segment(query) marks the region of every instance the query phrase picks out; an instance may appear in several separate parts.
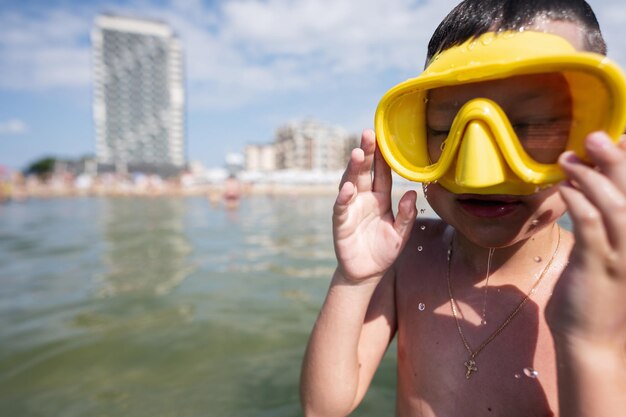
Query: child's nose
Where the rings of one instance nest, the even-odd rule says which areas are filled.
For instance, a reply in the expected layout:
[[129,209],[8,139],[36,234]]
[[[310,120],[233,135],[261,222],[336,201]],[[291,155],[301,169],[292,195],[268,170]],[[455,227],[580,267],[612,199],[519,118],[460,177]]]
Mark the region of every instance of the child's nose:
[[498,147],[493,134],[485,122],[478,120],[474,120],[466,124],[457,157],[455,176],[456,183],[464,187],[473,188],[482,188],[500,184],[506,181],[508,167]]

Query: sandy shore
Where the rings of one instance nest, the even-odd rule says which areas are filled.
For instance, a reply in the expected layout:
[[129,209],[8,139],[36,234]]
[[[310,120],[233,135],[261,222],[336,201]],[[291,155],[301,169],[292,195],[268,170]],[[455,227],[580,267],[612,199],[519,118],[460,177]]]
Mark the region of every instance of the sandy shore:
[[[145,197],[168,196],[176,197],[193,196],[205,196],[213,200],[220,200],[224,194],[224,184],[212,184],[188,186],[182,186],[176,183],[165,183],[155,186],[136,187],[129,184],[117,184],[108,186],[98,185],[87,188],[80,188],[68,185],[52,185],[43,183],[37,184],[6,186],[0,195],[5,199],[45,198],[76,197],[94,196],[99,197]],[[314,195],[319,196],[333,196],[337,194],[339,184],[257,184],[241,183],[241,196],[271,195],[282,196]],[[416,184],[412,187],[404,183],[394,187],[394,194],[399,194],[413,188],[421,194],[421,184]]]

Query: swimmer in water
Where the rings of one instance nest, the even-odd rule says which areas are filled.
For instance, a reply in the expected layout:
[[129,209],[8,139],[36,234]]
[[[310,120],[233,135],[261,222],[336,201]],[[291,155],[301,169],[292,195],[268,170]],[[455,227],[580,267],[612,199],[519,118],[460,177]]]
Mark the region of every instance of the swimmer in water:
[[238,179],[234,175],[230,175],[224,182],[224,189],[223,196],[225,207],[232,210],[238,208],[241,196],[241,185]]

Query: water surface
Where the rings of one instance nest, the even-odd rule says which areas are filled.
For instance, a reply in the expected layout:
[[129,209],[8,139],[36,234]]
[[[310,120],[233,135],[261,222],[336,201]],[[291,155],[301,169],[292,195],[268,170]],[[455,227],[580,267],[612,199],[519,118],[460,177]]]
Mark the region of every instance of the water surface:
[[[300,416],[298,393],[299,369],[307,338],[322,302],[335,264],[330,229],[332,197],[256,197],[244,200],[236,213],[213,207],[204,198],[141,198],[32,200],[0,206],[0,415],[12,416]],[[363,406],[355,415],[376,416],[393,414],[395,383],[394,354],[390,351]]]

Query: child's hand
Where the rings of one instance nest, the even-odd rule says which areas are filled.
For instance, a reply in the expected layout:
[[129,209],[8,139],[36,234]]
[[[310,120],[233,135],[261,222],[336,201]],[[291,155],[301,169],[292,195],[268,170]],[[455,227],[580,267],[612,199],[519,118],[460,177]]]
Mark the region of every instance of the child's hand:
[[[400,199],[397,216],[395,220],[391,207],[391,197],[392,179],[390,169],[377,149],[373,130],[364,130],[361,140],[361,147],[353,150],[350,161],[341,182],[333,213],[333,231],[335,251],[339,264],[339,269],[345,279],[355,283],[364,281],[370,278],[379,279],[390,268],[409,238],[416,215],[416,191],[409,191]],[[374,179],[371,173],[372,162],[374,162]]]
[[561,194],[568,206],[570,215],[574,225],[575,244],[570,257],[570,262],[556,285],[546,313],[546,317],[555,337],[570,343],[578,343],[605,348],[625,349],[626,343],[626,142],[615,145],[605,133],[593,133],[586,139],[586,150],[595,169],[577,159],[573,153],[568,152],[560,157],[560,163],[570,181],[561,185]]

